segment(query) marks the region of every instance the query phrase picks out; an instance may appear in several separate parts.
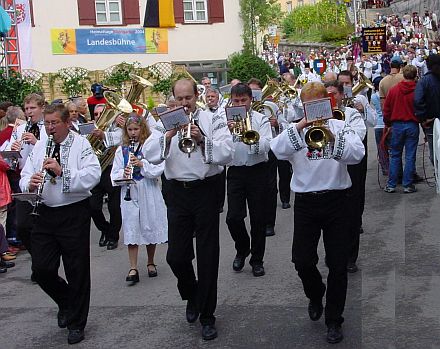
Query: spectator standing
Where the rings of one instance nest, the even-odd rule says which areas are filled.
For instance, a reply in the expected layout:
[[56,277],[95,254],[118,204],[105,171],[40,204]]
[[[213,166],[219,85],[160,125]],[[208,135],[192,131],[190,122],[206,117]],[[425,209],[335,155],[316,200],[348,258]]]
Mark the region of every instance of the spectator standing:
[[394,193],[398,180],[399,172],[402,165],[402,158],[403,148],[405,148],[405,163],[402,182],[404,189],[404,193],[411,193],[416,192],[416,188],[413,183],[413,178],[415,171],[415,164],[417,147],[419,136],[419,123],[414,111],[414,93],[416,85],[417,69],[411,65],[403,67],[403,74],[404,80],[398,83],[397,85],[390,89],[385,100],[383,111],[383,118],[386,125],[392,127],[391,146],[391,156],[388,182],[383,191],[390,193]]

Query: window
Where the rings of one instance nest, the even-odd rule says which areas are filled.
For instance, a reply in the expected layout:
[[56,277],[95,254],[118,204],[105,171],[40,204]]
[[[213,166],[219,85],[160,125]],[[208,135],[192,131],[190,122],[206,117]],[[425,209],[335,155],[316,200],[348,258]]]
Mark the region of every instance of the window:
[[122,19],[121,0],[95,0],[96,16],[96,25],[103,25],[122,24]]
[[207,4],[207,0],[183,0],[184,19],[185,23],[197,22],[206,23],[208,22]]
[[292,3],[291,1],[287,1],[286,6],[287,13],[291,13],[292,11]]

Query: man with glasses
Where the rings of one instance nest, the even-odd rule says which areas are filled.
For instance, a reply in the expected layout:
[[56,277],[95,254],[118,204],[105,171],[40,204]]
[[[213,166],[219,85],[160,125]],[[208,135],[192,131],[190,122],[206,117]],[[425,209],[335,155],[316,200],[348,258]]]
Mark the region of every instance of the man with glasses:
[[[99,162],[88,141],[84,138],[70,131],[69,112],[64,106],[59,104],[47,106],[44,113],[44,121],[45,131],[53,137],[53,147],[45,141],[36,144],[22,171],[20,186],[23,192],[35,193],[40,185],[43,185],[42,196],[43,204],[38,206],[36,219],[32,234],[32,244],[33,248],[32,259],[35,280],[40,286],[58,305],[58,327],[69,329],[68,344],[78,343],[84,339],[84,329],[87,321],[90,299],[90,224],[91,220],[89,202],[90,190],[98,183],[101,172]],[[60,256],[62,258],[67,282],[59,276]],[[45,177],[42,171],[47,171]]]

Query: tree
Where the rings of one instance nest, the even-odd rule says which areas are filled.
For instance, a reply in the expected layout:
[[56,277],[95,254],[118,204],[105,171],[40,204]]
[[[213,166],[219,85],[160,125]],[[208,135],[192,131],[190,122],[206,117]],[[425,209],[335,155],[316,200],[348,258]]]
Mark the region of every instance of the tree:
[[231,79],[238,79],[243,82],[247,82],[250,78],[257,78],[261,80],[264,84],[266,81],[268,76],[272,78],[277,76],[277,73],[271,68],[269,64],[260,58],[253,55],[249,52],[244,52],[242,53],[235,53],[230,56],[228,60],[228,69],[229,67],[228,77]]
[[280,24],[283,18],[283,15],[280,4],[275,0],[240,0],[240,15],[243,25],[243,33],[242,35],[244,44],[242,50],[250,52],[255,55],[257,54],[256,39],[258,32],[262,32],[267,29],[269,25]]
[[22,105],[24,97],[29,94],[34,92],[38,92],[42,91],[41,79],[36,81],[22,76],[18,71],[10,70],[8,76],[4,70],[0,69],[0,101],[9,101],[16,105]]

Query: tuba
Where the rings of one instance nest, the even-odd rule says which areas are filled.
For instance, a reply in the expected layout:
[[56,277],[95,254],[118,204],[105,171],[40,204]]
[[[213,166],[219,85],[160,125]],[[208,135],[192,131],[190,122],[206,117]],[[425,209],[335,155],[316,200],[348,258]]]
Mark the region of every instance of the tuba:
[[354,97],[367,87],[370,89],[374,89],[374,85],[363,73],[359,71],[358,74],[359,81],[352,87],[352,95],[351,97],[347,97],[343,99],[343,105],[347,107],[353,107],[354,101]]
[[[104,96],[107,101],[107,105],[96,123],[96,127],[104,132],[109,129],[115,120],[117,116],[121,114],[126,115],[134,111],[132,104],[138,103],[137,102],[145,88],[153,86],[153,84],[147,80],[135,74],[130,74],[131,86],[126,98],[123,98],[115,92],[109,91],[104,91]],[[113,160],[116,151],[116,147],[107,148],[105,145],[103,140],[90,134],[87,137],[92,147],[100,162],[103,171]]]

